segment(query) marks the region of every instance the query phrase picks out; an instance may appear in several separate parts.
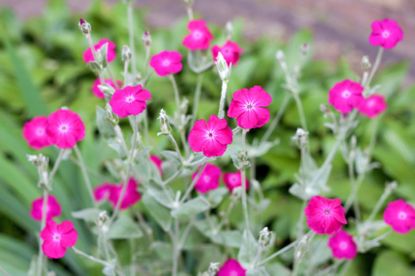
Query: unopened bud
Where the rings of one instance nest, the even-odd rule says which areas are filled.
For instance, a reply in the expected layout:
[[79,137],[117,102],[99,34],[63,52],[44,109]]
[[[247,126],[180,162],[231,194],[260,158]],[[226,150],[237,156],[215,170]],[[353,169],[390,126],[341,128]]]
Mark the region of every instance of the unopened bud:
[[229,40],[232,38],[233,32],[233,25],[231,21],[228,21],[226,24],[225,28],[226,32],[226,35]]
[[231,67],[229,67],[226,61],[221,52],[219,52],[217,58],[215,62],[217,70],[222,81],[226,82],[230,80]]
[[151,45],[152,40],[151,35],[149,31],[145,31],[143,34],[142,39],[145,47],[150,47]]
[[308,43],[303,43],[300,49],[300,50],[302,54],[302,55],[307,56],[310,50],[310,47]]
[[219,265],[221,264],[217,263],[210,263],[208,270],[208,275],[211,276],[215,276],[219,270]]
[[275,58],[276,56],[276,58],[280,63],[285,61],[285,55],[283,51],[282,50],[278,50],[276,53]]
[[121,53],[122,61],[125,62],[131,60],[132,54],[130,49],[127,45],[123,45],[122,50],[122,55]]
[[91,32],[91,27],[90,23],[86,21],[87,20],[81,18],[79,21],[79,27],[82,32],[82,33],[86,34],[90,34]]
[[362,69],[365,71],[368,71],[372,66],[368,56],[363,56],[361,62]]
[[161,108],[159,116],[160,124],[160,133],[159,131],[158,135],[168,135],[170,132],[169,124],[169,120],[167,115],[163,108],[162,110]]
[[273,233],[270,231],[269,231],[268,227],[264,227],[259,233],[259,241],[258,239],[259,244],[262,248],[266,248],[267,247],[272,243],[273,237]]
[[308,132],[302,129],[303,128],[298,128],[295,135],[293,136],[292,140],[297,143],[298,146],[302,147],[306,145],[307,145],[308,141]]

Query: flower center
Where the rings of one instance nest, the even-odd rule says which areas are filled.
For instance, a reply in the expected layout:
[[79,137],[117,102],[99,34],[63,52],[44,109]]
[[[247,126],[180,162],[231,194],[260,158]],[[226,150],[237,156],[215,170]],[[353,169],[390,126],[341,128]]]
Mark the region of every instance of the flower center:
[[382,37],[386,39],[389,38],[390,34],[391,33],[387,30],[384,30],[382,33]]
[[35,132],[36,136],[44,136],[45,134],[45,129],[43,128],[39,128],[41,127],[37,128]]
[[196,30],[192,32],[192,35],[194,39],[198,40],[202,38],[203,37],[203,33],[201,31],[197,30]]
[[329,208],[325,208],[323,211],[323,213],[326,217],[327,216],[331,215],[332,212],[331,211]]
[[211,181],[211,177],[208,175],[204,175],[203,177],[203,181],[206,182],[206,183]]
[[246,110],[250,111],[254,109],[255,109],[255,104],[252,102],[247,102],[245,106]]
[[207,139],[213,140],[215,137],[215,132],[212,130],[208,130],[206,134]]
[[53,232],[52,239],[54,242],[60,242],[61,240],[61,234],[56,232],[54,234]]
[[162,62],[162,66],[165,67],[167,67],[171,65],[171,61],[168,59],[164,59]]
[[125,97],[125,102],[129,104],[133,102],[135,99],[136,98],[132,95],[128,95],[130,96]]
[[63,134],[65,134],[69,132],[69,128],[70,128],[68,124],[61,124],[58,128],[59,132]]
[[398,219],[401,220],[406,220],[407,218],[407,213],[402,211],[401,210],[398,214]]
[[238,176],[234,175],[233,174],[230,178],[230,182],[233,184],[237,184],[239,181],[239,180]]
[[342,97],[346,99],[350,97],[351,96],[351,92],[347,90],[344,90],[342,93]]
[[342,250],[346,250],[348,247],[348,243],[344,241],[343,241],[339,243],[339,248]]

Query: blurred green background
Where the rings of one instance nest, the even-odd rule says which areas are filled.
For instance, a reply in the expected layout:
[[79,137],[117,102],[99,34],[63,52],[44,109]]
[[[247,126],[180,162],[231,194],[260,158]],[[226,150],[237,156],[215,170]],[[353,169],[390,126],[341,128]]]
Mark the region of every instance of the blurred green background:
[[[113,180],[110,175],[102,173],[102,162],[114,154],[96,134],[95,119],[95,107],[104,103],[92,95],[91,86],[95,77],[81,59],[86,43],[77,25],[80,15],[92,24],[94,41],[102,37],[110,38],[120,47],[128,42],[125,4],[119,3],[109,6],[95,0],[88,11],[81,15],[71,13],[63,0],[51,0],[40,16],[21,21],[8,9],[1,9],[0,53],[0,266],[12,275],[25,275],[37,247],[36,235],[40,226],[29,217],[30,202],[40,195],[35,168],[26,160],[26,153],[34,153],[26,144],[21,135],[21,127],[24,121],[36,115],[45,115],[61,106],[68,106],[81,114],[87,126],[87,136],[80,146],[87,162],[94,185]],[[230,91],[258,84],[263,86],[275,98],[271,107],[273,115],[277,112],[285,93],[283,74],[273,58],[278,49],[284,50],[289,65],[304,64],[300,82],[303,102],[310,130],[311,150],[318,161],[323,159],[333,142],[333,136],[325,126],[320,105],[327,102],[327,91],[333,83],[343,78],[358,79],[361,71],[352,71],[349,60],[341,59],[336,62],[328,62],[313,58],[304,60],[301,55],[301,47],[307,42],[313,50],[313,31],[304,29],[285,42],[265,37],[248,39],[243,35],[244,21],[235,19],[233,39],[239,42],[244,50],[243,57],[232,73]],[[415,86],[405,84],[410,65],[406,60],[385,66],[374,82],[383,84],[377,91],[388,96],[388,112],[377,120],[362,119],[356,134],[361,147],[365,148],[369,143],[370,136],[379,122],[378,143],[374,151],[374,158],[381,166],[366,177],[359,195],[359,202],[365,215],[371,210],[388,180],[397,180],[399,186],[394,196],[404,198],[415,204],[415,133],[414,114]],[[277,244],[283,244],[295,234],[295,226],[302,203],[287,192],[299,168],[299,154],[291,139],[300,122],[293,102],[283,117],[280,127],[273,134],[281,142],[257,161],[257,174],[266,196],[273,203],[259,219],[277,233]],[[348,275],[415,275],[415,232],[404,236],[393,234],[382,242],[382,246],[358,257],[353,263]],[[70,212],[86,208],[87,196],[77,165],[67,160],[57,174],[53,192],[63,207],[62,218],[74,220]],[[185,54],[181,41],[186,32],[185,18],[166,28],[151,28],[143,19],[145,14],[141,10],[136,13],[135,27],[139,61],[144,60],[144,50],[140,43],[142,31],[150,29],[153,41],[152,52],[164,49],[178,49]],[[155,152],[166,147],[165,138],[156,136],[159,126],[156,116],[161,106],[172,112],[174,107],[170,84],[164,79],[153,77],[147,88],[153,93],[153,99],[149,107],[151,133]],[[220,81],[213,70],[206,73],[199,116],[205,118],[216,111],[220,90]],[[58,275],[99,275],[99,268],[70,253],[63,261],[53,262]],[[349,188],[346,165],[338,154],[330,179],[331,195],[347,199]],[[196,83],[196,76],[186,68],[178,77],[182,93],[191,100]],[[83,222],[76,221],[76,227],[81,234],[77,247],[87,251],[93,250],[95,242]],[[225,41],[223,26],[212,26],[216,43],[221,44]],[[121,79],[121,61],[114,62],[116,77]],[[53,148],[42,151],[53,159],[57,153]],[[250,134],[250,138],[261,137],[261,130]],[[200,258],[208,258],[209,252],[200,252]],[[208,260],[201,265],[200,271],[207,269]],[[368,54],[373,56],[376,50],[369,48]],[[360,40],[368,41],[366,35]],[[142,210],[139,203],[135,208]],[[232,169],[231,163],[225,168]]]

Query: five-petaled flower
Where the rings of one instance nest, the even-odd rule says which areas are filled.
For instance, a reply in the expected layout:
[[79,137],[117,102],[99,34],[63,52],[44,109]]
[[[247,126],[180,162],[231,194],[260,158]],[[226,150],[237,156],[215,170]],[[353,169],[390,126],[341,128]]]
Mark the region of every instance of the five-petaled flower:
[[35,199],[32,203],[32,207],[30,212],[31,216],[34,220],[41,221],[43,215],[43,211],[45,211],[46,215],[46,220],[48,220],[61,215],[61,207],[59,203],[56,198],[52,195],[48,195],[47,199],[47,203],[45,206],[45,210],[43,210],[44,204],[43,206],[44,201],[42,197]]
[[384,96],[379,94],[372,94],[372,95],[368,97],[361,101],[359,105],[357,107],[358,111],[363,115],[369,118],[374,118],[376,117],[385,111],[387,107],[387,104]]
[[190,33],[185,37],[183,41],[183,45],[187,48],[192,51],[199,50],[206,50],[209,48],[211,40],[213,39],[213,36],[207,26],[205,21],[203,20],[193,20],[188,23],[188,29]]
[[379,46],[388,49],[393,48],[403,39],[404,33],[403,31],[397,22],[391,19],[385,19],[381,20],[377,20],[372,23],[371,26],[372,31],[369,37],[369,42],[374,46]]
[[309,201],[304,211],[305,213],[307,225],[317,234],[332,234],[336,232],[341,229],[343,225],[348,224],[345,215],[345,211],[343,207],[340,199],[331,199],[320,196],[313,196]]
[[143,89],[141,85],[135,86],[127,86],[121,89],[115,91],[111,98],[109,102],[113,112],[121,118],[127,117],[131,115],[137,115],[143,112],[146,108],[147,104],[146,102],[151,99],[151,95],[149,91]]
[[415,228],[415,208],[402,199],[399,199],[388,203],[383,215],[385,223],[391,226],[394,231],[400,234],[405,234],[409,232]]
[[207,157],[211,157],[222,156],[225,152],[228,145],[232,143],[233,134],[231,129],[228,125],[226,119],[220,119],[215,115],[211,115],[208,121],[202,120],[197,120],[191,130],[188,139],[190,147],[194,152],[201,152]]
[[45,255],[49,258],[56,259],[64,257],[67,249],[72,247],[76,244],[78,235],[76,230],[73,225],[72,221],[64,221],[59,224],[55,223],[53,220],[49,220],[46,225],[44,229],[40,232],[40,236],[43,241],[42,246],[42,250]]
[[330,248],[332,252],[333,257],[337,259],[346,259],[350,260],[355,258],[357,254],[357,246],[353,239],[353,236],[352,236],[345,231],[341,230],[331,236],[328,241],[328,245]]
[[215,61],[216,61],[219,52],[222,54],[225,60],[230,67],[231,63],[233,67],[235,65],[238,63],[242,50],[241,49],[237,43],[232,41],[228,41],[222,46],[220,46],[216,45],[212,47],[212,54]]
[[182,69],[183,68],[182,61],[182,55],[177,51],[161,51],[161,52],[153,56],[152,57],[150,61],[150,66],[154,69],[158,76],[164,77],[173,74],[179,73]]
[[[95,53],[99,52],[103,46],[107,45],[107,49],[106,58],[105,56],[107,63],[108,63],[112,62],[116,57],[116,47],[115,43],[110,40],[106,38],[103,38],[94,45],[94,47]],[[95,61],[94,53],[93,52],[91,48],[88,48],[88,49],[84,51],[83,58],[86,63],[89,63]]]
[[218,188],[220,181],[221,171],[219,167],[213,164],[209,163],[207,163],[203,170],[203,171],[198,170],[192,175],[192,179],[196,181],[195,186],[195,190],[199,192],[200,193],[206,193],[212,190],[214,190]]
[[23,129],[23,136],[31,148],[38,150],[51,145],[49,137],[47,133],[47,117],[42,116],[38,116],[33,118],[29,121],[24,124]]
[[224,263],[223,263],[219,270],[217,275],[220,276],[244,276],[246,275],[246,271],[244,268],[237,260],[233,259],[229,259]]
[[80,116],[76,113],[68,109],[61,108],[49,115],[47,122],[47,133],[52,144],[61,149],[66,149],[73,148],[76,144],[78,142],[84,139],[85,135],[85,127],[83,122]]
[[329,102],[339,113],[346,114],[352,111],[353,109],[358,107],[364,99],[363,96],[363,92],[364,88],[360,83],[349,80],[344,80],[337,83],[330,89],[329,94]]
[[[223,178],[225,185],[231,193],[235,189],[242,186],[242,176],[240,171],[236,171],[238,172],[232,172],[224,173]],[[245,189],[247,190],[249,187],[249,183],[248,179],[245,179]]]
[[259,128],[263,126],[269,121],[270,117],[270,112],[266,107],[270,105],[272,101],[272,97],[260,86],[255,86],[251,88],[246,88],[236,91],[233,95],[233,97],[228,110],[227,115],[232,118],[235,118],[239,127],[246,129]]

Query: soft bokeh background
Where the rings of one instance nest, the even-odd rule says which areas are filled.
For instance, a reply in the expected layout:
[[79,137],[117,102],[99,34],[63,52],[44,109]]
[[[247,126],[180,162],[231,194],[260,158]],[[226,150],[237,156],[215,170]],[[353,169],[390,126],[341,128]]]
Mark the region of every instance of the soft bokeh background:
[[[195,11],[210,22],[216,38],[214,43],[223,43],[225,36],[221,30],[227,21],[235,19],[235,40],[241,43],[245,55],[233,71],[230,86],[231,91],[256,84],[262,85],[275,97],[271,112],[276,113],[284,95],[283,76],[274,59],[275,51],[283,48],[290,64],[303,64],[304,71],[300,80],[303,100],[311,133],[312,150],[318,161],[323,159],[333,142],[333,137],[323,125],[319,104],[326,103],[327,90],[336,81],[345,77],[357,79],[360,74],[360,59],[365,54],[373,58],[376,52],[367,42],[371,20],[390,16],[403,24],[406,34],[405,41],[395,49],[386,53],[386,62],[375,81],[384,84],[378,90],[389,97],[389,108],[385,116],[373,121],[363,119],[356,136],[364,149],[372,132],[378,132],[378,144],[374,152],[375,161],[380,162],[380,168],[367,176],[359,196],[359,202],[365,214],[369,212],[382,192],[386,181],[395,180],[400,184],[395,195],[415,203],[415,142],[413,68],[415,36],[415,3],[410,0],[363,0],[359,1],[267,0],[196,0]],[[90,89],[94,76],[81,60],[86,44],[77,26],[78,17],[84,17],[92,23],[94,40],[106,36],[120,45],[128,43],[124,5],[109,1],[23,1],[1,0],[0,58],[0,266],[13,275],[24,275],[37,248],[36,235],[39,227],[28,215],[31,201],[40,194],[36,186],[36,172],[26,160],[25,153],[33,153],[21,138],[21,124],[32,116],[47,113],[63,105],[68,106],[80,113],[88,126],[88,136],[80,146],[87,160],[94,185],[113,178],[102,172],[102,162],[114,155],[101,138],[95,136],[95,106],[103,103],[92,96]],[[295,106],[291,105],[274,135],[282,143],[258,160],[257,174],[272,205],[258,219],[277,233],[277,246],[287,243],[295,232],[295,223],[299,216],[301,203],[287,192],[294,180],[299,164],[298,151],[290,141],[299,122]],[[143,30],[150,29],[153,36],[153,52],[167,48],[184,50],[180,43],[185,33],[185,10],[181,1],[163,0],[137,0],[136,30],[138,46]],[[357,258],[349,271],[349,275],[415,275],[415,233],[404,236],[392,235],[383,242],[381,247]],[[71,219],[71,211],[84,209],[87,195],[75,163],[67,161],[57,175],[54,192],[64,208],[63,218]],[[153,120],[150,126],[156,152],[166,146],[166,140],[155,136],[159,126],[155,118],[161,106],[171,112],[174,107],[169,82],[155,77],[147,87],[154,95],[149,110]],[[215,72],[208,72],[203,87],[203,97],[199,117],[205,117],[216,111],[220,84]],[[62,261],[54,263],[59,275],[99,275],[99,268],[70,254]],[[349,185],[343,160],[339,154],[330,178],[331,196],[347,197]],[[196,77],[186,69],[179,77],[179,83],[187,97],[192,98]],[[93,250],[95,243],[84,224],[77,221],[80,237],[78,247],[87,251]],[[216,251],[209,250],[196,252],[202,261],[188,271],[205,270]],[[299,50],[306,43],[312,45],[312,59],[303,59]],[[150,253],[144,245],[140,250],[149,258],[159,258],[163,262],[160,252]],[[51,149],[43,152],[54,158],[56,152]],[[139,59],[143,59],[143,47],[138,48]],[[122,65],[118,61],[114,71],[119,73]],[[142,205],[138,204],[137,209],[148,215]],[[260,130],[250,136],[262,135]]]

